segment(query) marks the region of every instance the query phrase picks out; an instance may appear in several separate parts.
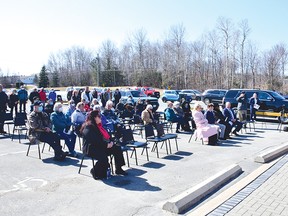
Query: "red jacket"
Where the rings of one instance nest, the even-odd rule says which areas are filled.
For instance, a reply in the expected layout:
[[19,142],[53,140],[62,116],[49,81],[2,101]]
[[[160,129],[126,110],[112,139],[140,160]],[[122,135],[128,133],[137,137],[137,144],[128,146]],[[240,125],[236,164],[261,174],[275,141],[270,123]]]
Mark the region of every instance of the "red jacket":
[[39,93],[39,95],[40,99],[39,97],[40,101],[46,101],[46,93],[44,91],[40,90]]

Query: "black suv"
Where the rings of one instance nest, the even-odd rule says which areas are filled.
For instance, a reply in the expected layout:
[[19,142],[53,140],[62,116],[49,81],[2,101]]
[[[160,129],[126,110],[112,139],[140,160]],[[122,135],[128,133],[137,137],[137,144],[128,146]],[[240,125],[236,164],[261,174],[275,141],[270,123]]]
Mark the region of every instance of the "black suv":
[[287,100],[277,92],[269,90],[249,89],[232,89],[228,90],[223,99],[223,103],[224,105],[227,101],[231,103],[231,107],[237,107],[237,102],[236,98],[240,95],[242,91],[245,91],[247,100],[249,104],[249,99],[252,97],[253,93],[256,93],[258,97],[260,107],[258,111],[258,115],[277,116],[275,113],[277,113],[277,114],[284,108],[286,113],[287,111],[288,113],[288,100]]
[[201,96],[201,101],[203,101],[207,106],[210,103],[220,103],[218,104],[222,103],[222,100],[225,95],[227,91],[228,90],[222,89],[208,89],[206,90],[205,90]]

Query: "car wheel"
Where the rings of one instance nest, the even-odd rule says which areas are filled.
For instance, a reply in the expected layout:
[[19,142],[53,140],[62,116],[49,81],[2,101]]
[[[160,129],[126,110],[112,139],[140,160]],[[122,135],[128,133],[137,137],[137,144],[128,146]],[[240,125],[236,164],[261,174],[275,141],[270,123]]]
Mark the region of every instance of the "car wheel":
[[162,98],[162,100],[164,103],[168,101],[167,100],[166,98]]
[[198,96],[196,96],[196,101],[200,101],[202,99]]
[[204,101],[205,104],[207,105],[211,102],[209,98],[205,98]]

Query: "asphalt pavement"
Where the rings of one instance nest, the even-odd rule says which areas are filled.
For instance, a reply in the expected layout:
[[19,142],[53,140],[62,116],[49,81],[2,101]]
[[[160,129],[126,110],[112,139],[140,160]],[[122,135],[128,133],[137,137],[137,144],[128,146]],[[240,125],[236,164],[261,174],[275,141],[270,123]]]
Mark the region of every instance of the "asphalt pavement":
[[[85,160],[81,173],[78,174],[80,158],[68,158],[63,162],[53,162],[53,151],[49,152],[47,146],[42,155],[42,160],[38,159],[37,146],[32,146],[28,158],[26,154],[29,140],[22,139],[20,144],[16,138],[13,142],[9,136],[0,136],[0,215],[7,215],[112,215],[176,215],[161,209],[164,203],[170,198],[198,184],[232,164],[239,164],[244,171],[241,175],[195,206],[183,213],[188,215],[190,211],[199,207],[260,167],[262,165],[254,162],[255,156],[261,152],[287,142],[287,133],[277,131],[277,123],[269,122],[265,124],[258,122],[255,130],[243,130],[239,137],[234,137],[230,140],[224,141],[217,146],[202,145],[200,140],[188,142],[191,134],[183,133],[179,134],[178,139],[179,150],[176,151],[175,142],[171,141],[172,154],[167,155],[164,145],[159,152],[161,158],[157,158],[156,153],[149,150],[149,161],[138,151],[139,166],[136,166],[134,157],[130,158],[130,167],[125,166],[124,169],[128,171],[128,176],[114,176],[104,181],[94,180],[89,173],[92,163],[89,159]],[[142,140],[141,135],[135,134],[135,140]],[[80,152],[77,139],[76,150]]]

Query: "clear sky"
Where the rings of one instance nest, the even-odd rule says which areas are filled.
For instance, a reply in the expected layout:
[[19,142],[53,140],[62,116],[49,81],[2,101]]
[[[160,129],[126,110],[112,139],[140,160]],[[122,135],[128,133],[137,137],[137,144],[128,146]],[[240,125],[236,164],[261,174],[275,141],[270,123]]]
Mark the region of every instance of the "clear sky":
[[39,73],[43,64],[47,63],[50,53],[56,53],[60,50],[70,48],[75,45],[87,48],[98,49],[102,42],[110,38],[118,47],[133,33],[142,28],[146,30],[149,41],[162,40],[164,36],[169,30],[171,26],[181,24],[186,28],[187,40],[191,41],[199,39],[203,33],[215,28],[217,19],[221,16],[227,18],[231,18],[235,24],[242,20],[247,19],[251,30],[250,39],[256,42],[261,50],[269,49],[274,45],[282,42],[288,45],[288,0],[282,0],[157,0],[0,0],[0,67],[4,73],[24,75]]

